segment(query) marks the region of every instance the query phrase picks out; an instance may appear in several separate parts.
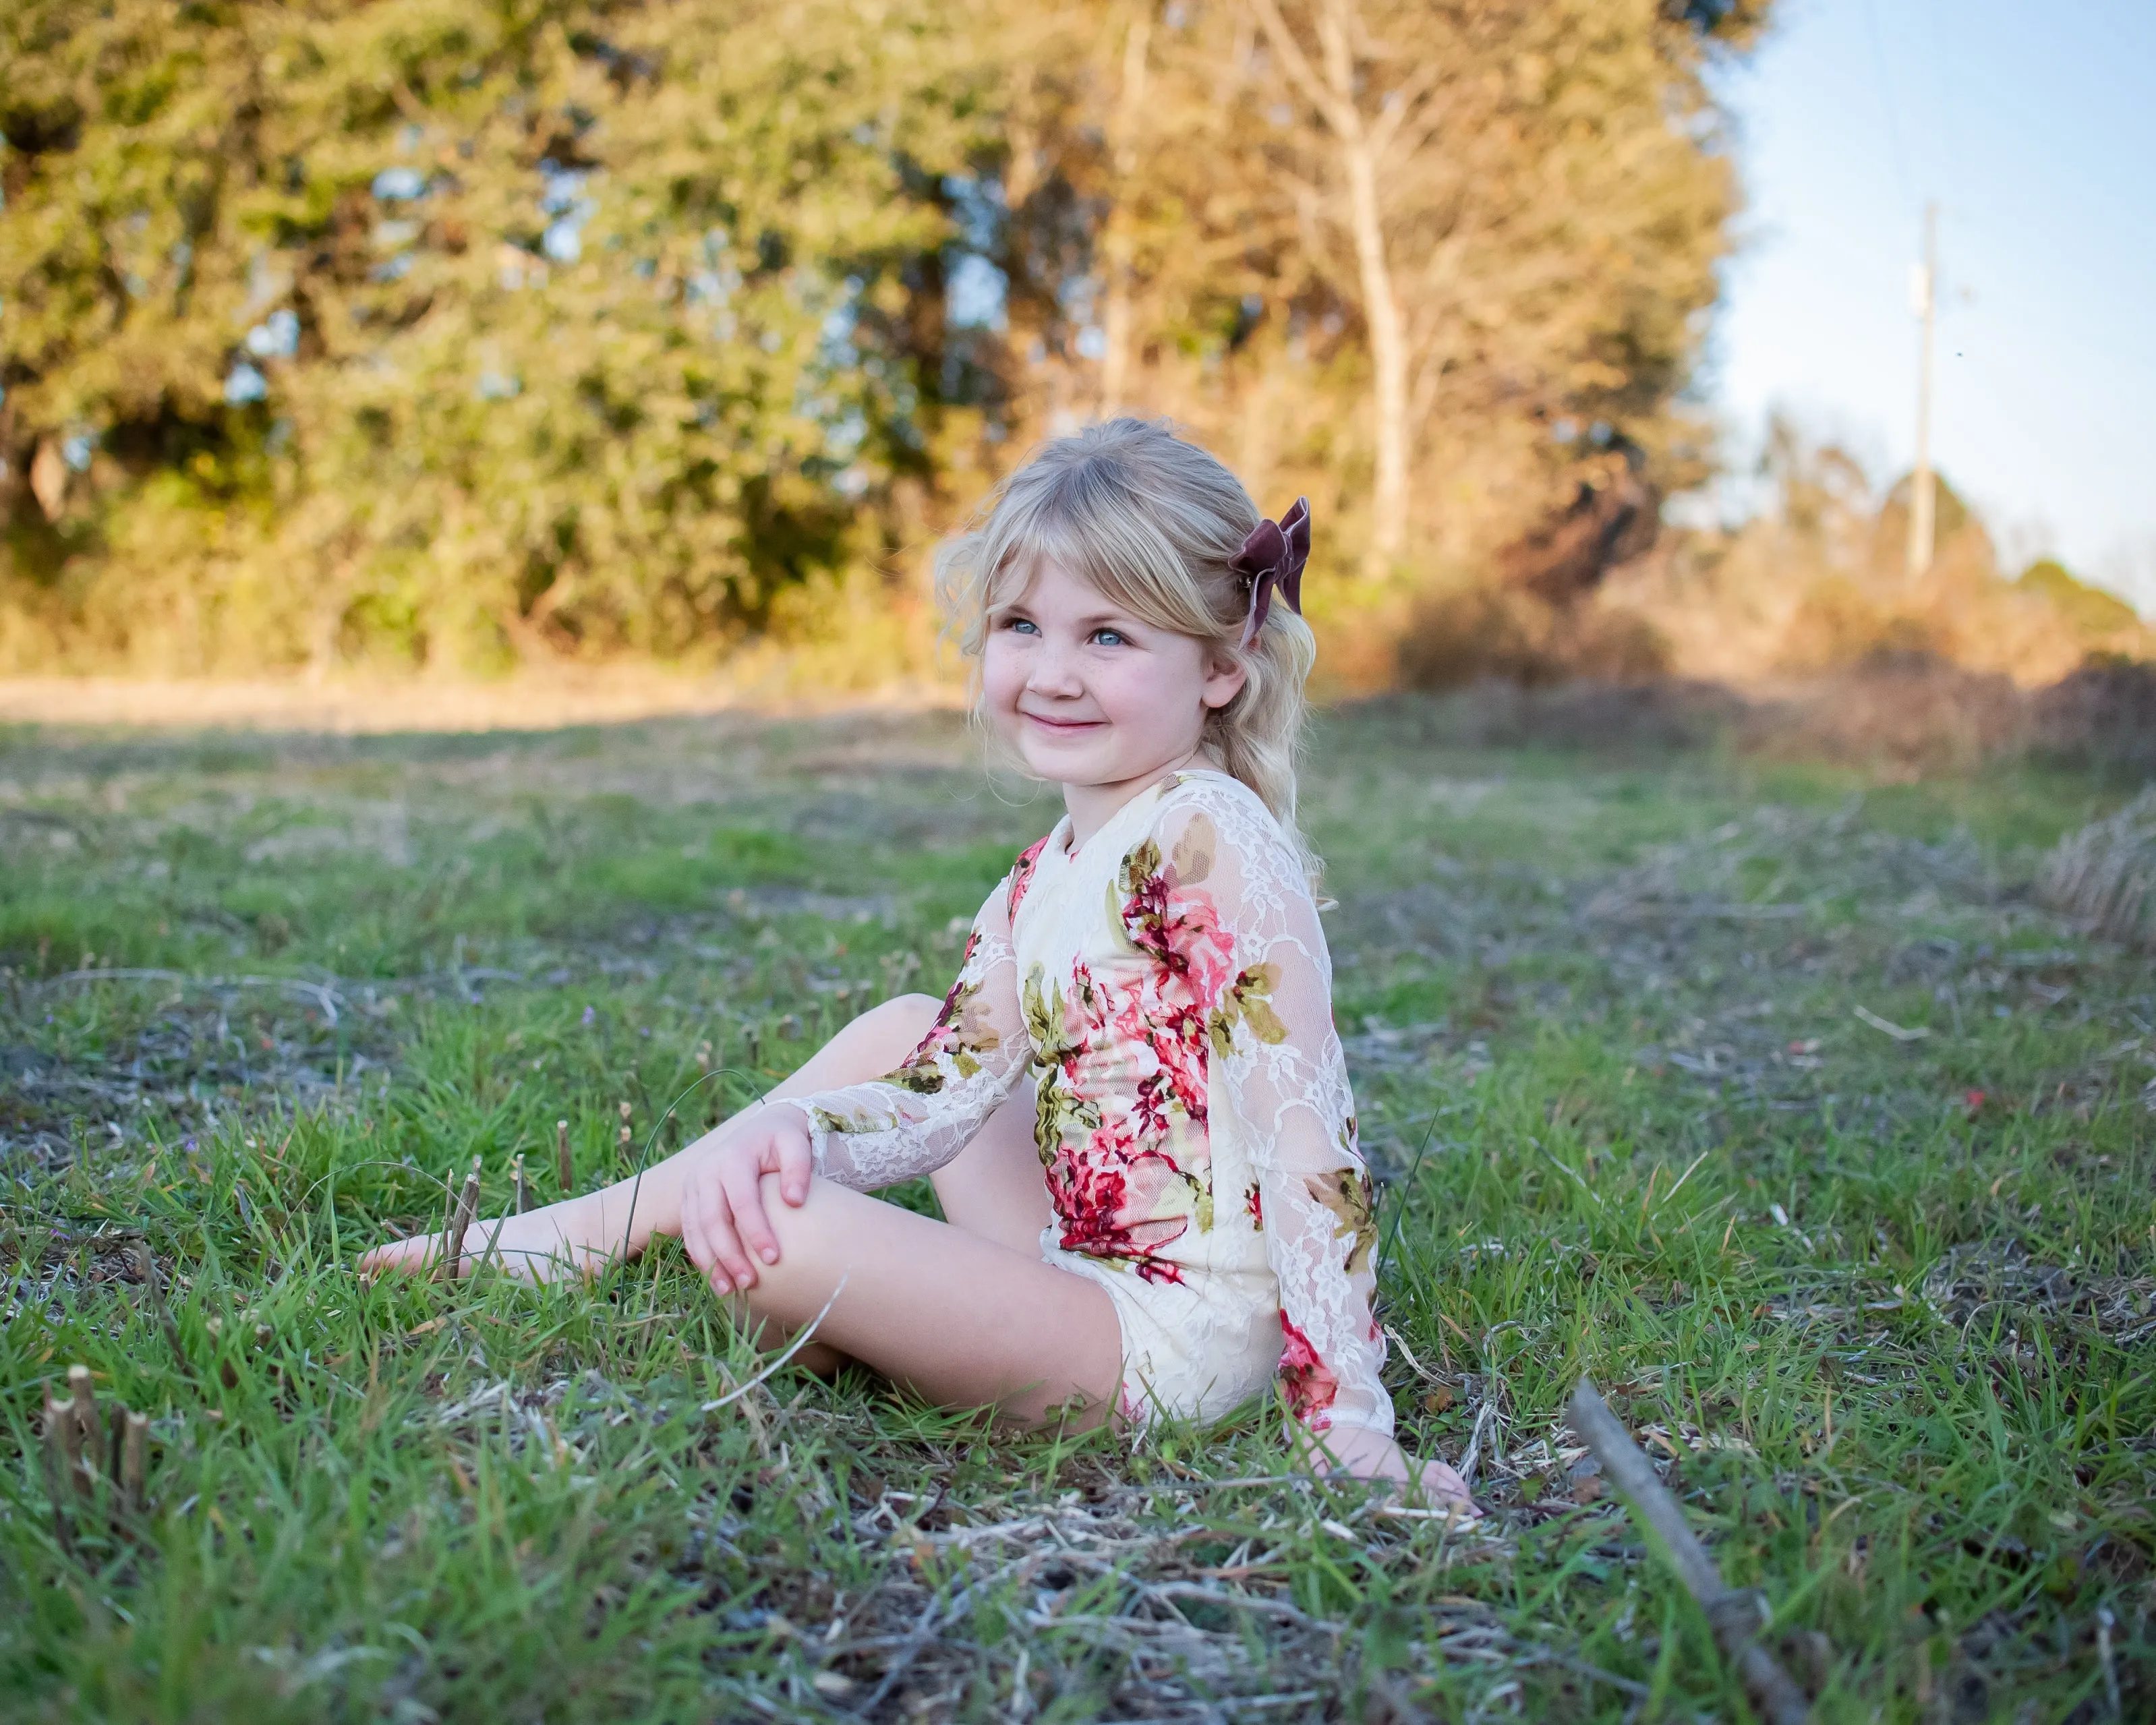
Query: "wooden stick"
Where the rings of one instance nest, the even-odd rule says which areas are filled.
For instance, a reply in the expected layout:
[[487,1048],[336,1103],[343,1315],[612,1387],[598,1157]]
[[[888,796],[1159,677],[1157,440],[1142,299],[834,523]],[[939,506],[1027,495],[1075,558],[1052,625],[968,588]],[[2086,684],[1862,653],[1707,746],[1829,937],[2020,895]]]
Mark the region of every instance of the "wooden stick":
[[71,1557],[74,1552],[74,1527],[69,1508],[72,1491],[67,1440],[74,1428],[71,1404],[49,1397],[45,1401],[44,1425],[47,1488],[54,1519],[55,1538],[63,1552]]
[[451,1178],[444,1174],[444,1209],[443,1223],[443,1245],[436,1260],[435,1271],[436,1280],[443,1279],[442,1265],[450,1252],[450,1242],[453,1238],[460,1239],[454,1228],[458,1199],[458,1189]]
[[[227,1390],[237,1389],[239,1382],[238,1369],[231,1358],[219,1358],[218,1363],[218,1378]],[[222,1339],[225,1322],[221,1316],[213,1316],[206,1321],[205,1327],[213,1352],[222,1353]]]
[[99,1471],[96,1464],[97,1447],[101,1434],[91,1373],[87,1365],[71,1365],[68,1374],[71,1396],[69,1409],[71,1428],[67,1444],[74,1487],[85,1498],[95,1497]]
[[576,1189],[568,1138],[568,1122],[564,1119],[557,1122],[557,1180],[561,1194],[564,1197],[572,1195]]
[[121,1506],[124,1513],[131,1517],[139,1516],[146,1506],[147,1414],[128,1410],[121,1445],[119,1477]]
[[514,1194],[514,1214],[521,1215],[527,1213],[533,1208],[532,1195],[526,1178],[524,1154],[519,1152],[512,1159],[512,1173]]
[[453,1283],[461,1274],[464,1253],[464,1239],[475,1216],[479,1201],[481,1177],[482,1158],[475,1155],[453,1217],[449,1237],[441,1256],[438,1280]]
[[1724,1654],[1736,1666],[1756,1708],[1768,1725],[1804,1725],[1811,1705],[1803,1692],[1753,1636],[1760,1625],[1757,1595],[1748,1589],[1727,1589],[1714,1560],[1687,1526],[1677,1502],[1662,1485],[1650,1463],[1589,1381],[1583,1378],[1568,1404],[1568,1418],[1573,1431],[1587,1443],[1608,1476],[1666,1547],[1681,1581],[1707,1617]]
[[483,1170],[482,1158],[475,1153],[472,1158],[459,1199],[456,1221],[454,1253],[451,1272],[452,1280],[462,1273],[465,1236],[476,1219],[480,1203]]

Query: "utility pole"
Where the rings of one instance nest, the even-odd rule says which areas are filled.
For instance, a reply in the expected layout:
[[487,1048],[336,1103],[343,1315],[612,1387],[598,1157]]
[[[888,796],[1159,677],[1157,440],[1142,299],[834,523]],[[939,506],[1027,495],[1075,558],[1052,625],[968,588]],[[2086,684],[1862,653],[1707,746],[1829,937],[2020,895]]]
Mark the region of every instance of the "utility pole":
[[1912,476],[1906,572],[1912,583],[1925,576],[1933,561],[1935,534],[1935,499],[1930,444],[1938,275],[1937,249],[1938,204],[1928,200],[1925,207],[1923,261],[1912,271],[1912,305],[1921,321],[1919,383],[1914,465]]

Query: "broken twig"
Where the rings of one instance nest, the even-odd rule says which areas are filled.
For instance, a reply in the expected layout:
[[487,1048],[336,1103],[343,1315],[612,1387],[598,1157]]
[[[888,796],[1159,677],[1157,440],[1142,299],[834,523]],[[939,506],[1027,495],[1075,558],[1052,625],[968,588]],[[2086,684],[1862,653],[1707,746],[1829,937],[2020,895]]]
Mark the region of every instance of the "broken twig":
[[154,1313],[172,1353],[183,1373],[191,1374],[192,1368],[175,1321],[167,1306],[162,1278],[146,1241],[139,1241],[136,1248],[137,1269],[150,1291]]
[[1666,1547],[1679,1579],[1707,1616],[1724,1655],[1736,1666],[1757,1710],[1768,1725],[1804,1725],[1811,1708],[1804,1692],[1754,1637],[1760,1623],[1758,1596],[1751,1590],[1727,1589],[1713,1559],[1685,1522],[1681,1508],[1655,1473],[1651,1465],[1588,1380],[1583,1378],[1570,1399],[1567,1414],[1572,1428],[1589,1446],[1609,1477]]
[[130,1518],[140,1515],[146,1505],[147,1414],[126,1410],[121,1439],[118,1475],[120,1512]]
[[1928,1027],[1905,1027],[1888,1020],[1860,1004],[1853,1008],[1854,1015],[1860,1020],[1888,1035],[1897,1042],[1907,1043],[1928,1037],[1932,1034]]
[[70,1391],[66,1442],[71,1478],[75,1490],[85,1498],[95,1497],[98,1471],[96,1462],[101,1432],[91,1373],[86,1364],[71,1365],[68,1375]]
[[68,1435],[74,1429],[71,1405],[48,1396],[44,1405],[44,1428],[48,1494],[51,1507],[56,1541],[64,1553],[71,1556],[74,1549],[73,1524],[69,1508],[72,1491],[70,1461],[68,1451]]
[[439,1260],[439,1280],[453,1283],[462,1273],[465,1237],[475,1219],[480,1198],[481,1158],[475,1155],[454,1211],[451,1226]]
[[[444,1178],[444,1209],[442,1228],[444,1240],[443,1250],[446,1255],[449,1240],[454,1230],[459,1193],[453,1178],[445,1174]],[[440,1278],[440,1266],[438,1260],[436,1270],[437,1279]]]

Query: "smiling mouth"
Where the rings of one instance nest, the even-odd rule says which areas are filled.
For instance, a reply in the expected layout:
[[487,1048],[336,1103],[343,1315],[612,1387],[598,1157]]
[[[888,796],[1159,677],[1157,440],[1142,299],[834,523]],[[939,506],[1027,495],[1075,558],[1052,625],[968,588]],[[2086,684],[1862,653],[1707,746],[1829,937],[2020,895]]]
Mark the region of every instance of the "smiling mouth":
[[1029,721],[1051,732],[1074,732],[1098,727],[1103,721],[1095,721],[1061,720],[1028,712],[1021,715]]

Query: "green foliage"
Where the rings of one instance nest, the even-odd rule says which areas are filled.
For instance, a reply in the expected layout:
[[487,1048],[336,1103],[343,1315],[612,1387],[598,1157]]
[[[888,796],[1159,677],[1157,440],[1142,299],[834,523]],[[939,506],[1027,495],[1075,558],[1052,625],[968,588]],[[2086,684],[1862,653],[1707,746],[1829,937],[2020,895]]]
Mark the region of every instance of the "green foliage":
[[[1031,441],[1113,406],[1178,416],[1271,500],[1309,492],[1347,555],[1371,530],[1371,286],[1344,232],[1340,140],[1281,101],[1261,45],[1235,6],[1033,8],[972,0],[381,0],[365,8],[24,0],[0,24],[0,664],[113,664],[169,671],[382,662],[478,669],[561,655],[711,656],[757,633],[834,635],[896,560],[947,525]],[[1382,167],[1380,231],[1410,340],[1394,355],[1416,478],[1406,528],[1416,567],[1481,555],[1630,449],[1675,480],[1697,465],[1678,393],[1692,362],[1735,195],[1704,65],[1748,40],[1764,6],[1371,4],[1363,76],[1413,92],[1414,117]]]
[[2136,631],[2141,620],[2133,607],[2117,596],[2078,580],[2057,560],[2047,557],[2033,562],[2018,577],[2017,587],[2046,598],[2076,629],[2092,640]]
[[[1325,1717],[1744,1717],[1705,1626],[1562,1430],[1563,1399],[1585,1370],[1661,1462],[1732,1584],[1763,1589],[1775,1645],[1834,1721],[2103,1717],[2148,1713],[2156,1502],[2150,970],[2032,904],[2023,887],[2047,846],[2106,809],[2106,793],[2059,772],[1886,783],[1816,764],[1753,770],[1711,756],[1484,747],[1471,709],[1407,701],[1336,717],[1320,738],[1304,805],[1341,906],[1327,918],[1366,1146],[1385,1180],[1387,1373],[1406,1440],[1457,1462],[1476,1436],[1489,1527],[1464,1538],[1348,1488],[1296,1481],[1265,1409],[1142,1442],[998,1435],[857,1374],[826,1385],[790,1371],[725,1406],[757,1362],[670,1245],[595,1287],[357,1283],[348,1267],[365,1244],[439,1214],[441,1178],[485,1157],[486,1214],[506,1204],[506,1156],[523,1149],[551,1196],[554,1120],[567,1117],[578,1180],[615,1172],[619,1101],[656,1152],[745,1100],[866,998],[942,982],[978,898],[1051,812],[984,797],[957,721],[697,721],[485,737],[198,739],[3,732],[0,1140],[12,1185],[0,1235],[0,1715],[41,1721],[943,1717],[1270,1716]],[[75,1361],[151,1421],[150,1514],[132,1527],[79,1507],[74,1556],[57,1547],[33,1427],[40,1389]],[[124,1230],[140,1229],[168,1281],[174,1351]]]
[[[1936,660],[1992,681],[1994,708],[2012,705],[2013,688],[2061,684],[2096,653],[2134,660],[2156,656],[2156,635],[2125,604],[2041,564],[2018,582],[2004,575],[1985,524],[1944,477],[1935,477],[1936,554],[1922,576],[1908,570],[1910,478],[1875,490],[1861,465],[1844,449],[1809,438],[1797,424],[1779,417],[1770,428],[1759,474],[1772,485],[1770,505],[1737,528],[1673,531],[1596,594],[1585,619],[1629,619],[1650,628],[1666,645],[1664,665],[1683,676],[1748,685],[1791,675],[1835,675],[1869,662]],[[1943,728],[1922,695],[1905,687],[1876,716],[1917,731]],[[2092,713],[2084,732],[2103,730],[2110,717]],[[1994,727],[1980,720],[1969,737]]]
[[[678,651],[766,616],[778,588],[879,551],[877,504],[929,461],[935,385],[916,332],[918,266],[946,238],[939,179],[977,140],[957,13],[939,7],[530,4],[428,0],[313,12],[265,3],[192,7],[47,0],[10,10],[4,41],[7,213],[0,221],[0,323],[18,605],[26,581],[92,647],[144,659],[328,662],[372,652],[484,667],[516,652]],[[67,510],[68,467],[87,465],[93,501]]]
[[[1351,138],[1284,62],[1256,8],[1221,5],[1137,8],[1101,3],[1055,14],[1060,28],[1012,80],[1013,122],[1035,146],[1033,166],[1006,169],[1008,199],[1026,244],[1012,255],[1011,331],[1044,355],[1017,407],[1034,416],[1135,403],[1194,426],[1267,502],[1307,493],[1322,522],[1348,526],[1326,553],[1343,572],[1370,531],[1378,440],[1373,294],[1382,275],[1400,316],[1401,421],[1413,473],[1404,526],[1422,584],[1439,567],[1474,564],[1632,450],[1647,452],[1664,482],[1689,482],[1702,440],[1674,398],[1694,361],[1737,193],[1718,115],[1703,80],[1714,22],[1650,0],[1551,5],[1512,0],[1332,5],[1291,0],[1281,23],[1313,66],[1332,67],[1327,41],[1347,55],[1338,71],[1361,104],[1378,203],[1369,231],[1355,228]],[[1090,234],[1078,214],[1091,205],[1111,214]]]

